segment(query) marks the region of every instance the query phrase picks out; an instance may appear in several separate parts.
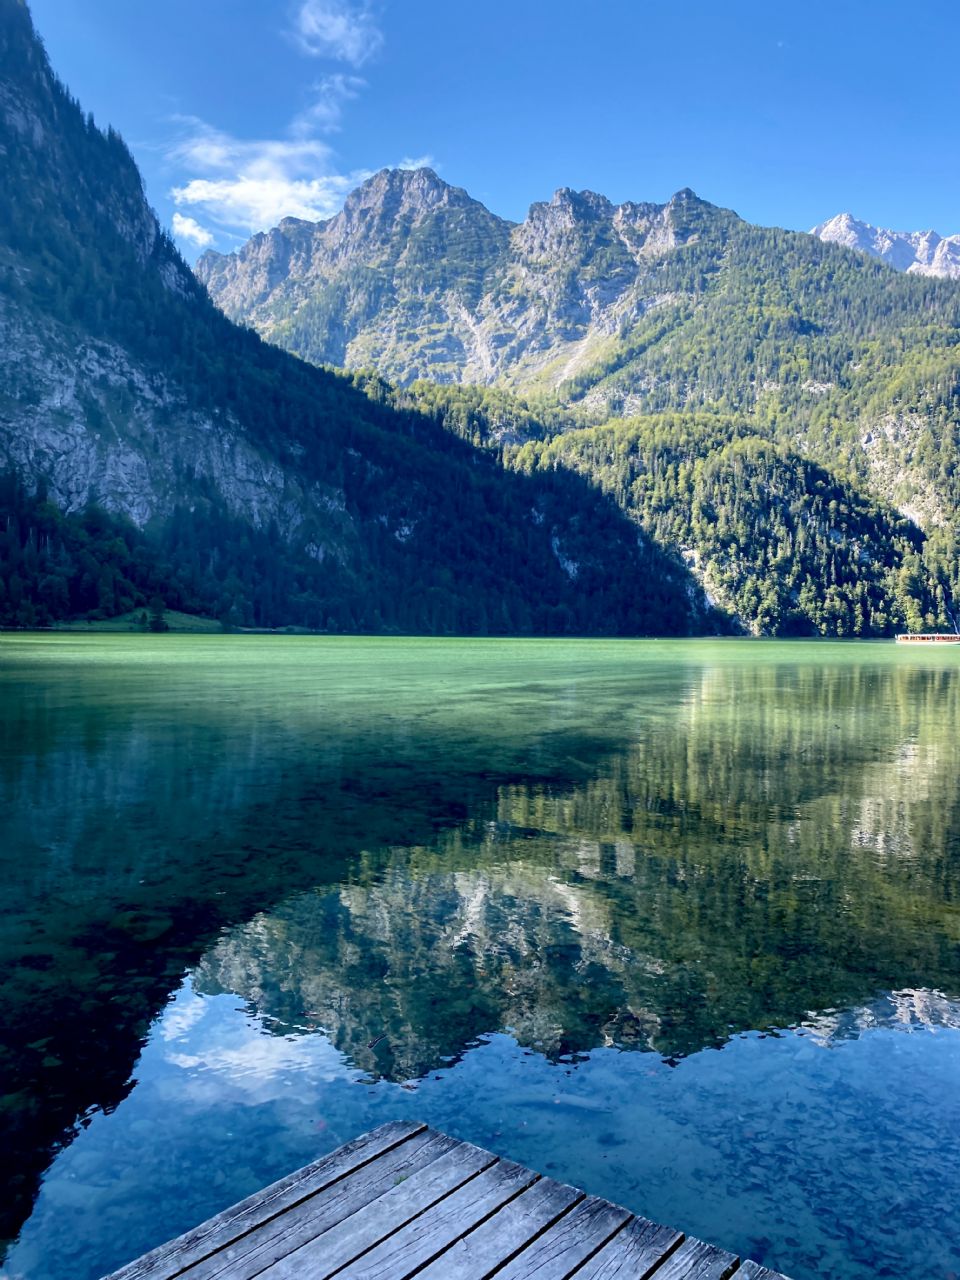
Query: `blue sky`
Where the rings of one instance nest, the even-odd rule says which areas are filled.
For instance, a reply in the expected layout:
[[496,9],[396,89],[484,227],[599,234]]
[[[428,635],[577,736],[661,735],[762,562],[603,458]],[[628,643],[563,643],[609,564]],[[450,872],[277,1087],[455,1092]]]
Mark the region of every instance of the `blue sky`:
[[206,243],[227,250],[284,215],[328,216],[356,182],[380,167],[424,161],[504,216],[521,220],[530,204],[561,186],[598,190],[613,199],[664,200],[685,185],[753,221],[804,229],[842,210],[893,229],[960,231],[957,78],[960,32],[949,4],[840,1],[821,6],[778,0],[483,0],[166,0],[32,0],[33,16],[58,72],[100,124],[113,124],[127,139],[143,171],[150,199],[191,260]]

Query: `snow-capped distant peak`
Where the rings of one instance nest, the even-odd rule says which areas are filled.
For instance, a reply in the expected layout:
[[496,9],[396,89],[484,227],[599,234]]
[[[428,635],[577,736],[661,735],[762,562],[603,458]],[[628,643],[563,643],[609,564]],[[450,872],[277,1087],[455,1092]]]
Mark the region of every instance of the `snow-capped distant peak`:
[[811,233],[824,241],[840,244],[881,259],[898,270],[918,274],[950,278],[960,278],[960,235],[942,236],[933,230],[910,232],[901,232],[877,227],[843,212],[811,229]]

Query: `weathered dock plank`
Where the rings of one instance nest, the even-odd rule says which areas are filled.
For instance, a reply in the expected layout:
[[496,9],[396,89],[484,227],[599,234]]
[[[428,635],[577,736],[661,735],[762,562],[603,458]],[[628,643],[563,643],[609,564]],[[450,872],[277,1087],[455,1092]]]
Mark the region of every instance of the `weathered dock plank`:
[[465,1183],[498,1161],[495,1156],[467,1143],[457,1143],[450,1151],[364,1206],[338,1224],[266,1269],[264,1273],[272,1280],[326,1280],[426,1211],[441,1202]]
[[186,1271],[183,1280],[251,1280],[265,1269],[329,1230],[390,1190],[451,1151],[458,1145],[454,1139],[425,1129],[385,1153],[378,1160],[354,1170],[322,1195],[308,1198],[254,1232],[246,1235]]
[[734,1254],[636,1216],[627,1210],[419,1124],[394,1123],[361,1137],[111,1274],[109,1280],[357,1280],[573,1280],[784,1280],[756,1262],[741,1263]]
[[740,1268],[737,1256],[693,1238],[688,1238],[652,1273],[656,1280],[727,1280]]
[[503,1266],[584,1197],[583,1192],[548,1178],[542,1178],[468,1234],[463,1234],[439,1257],[417,1275],[424,1280],[474,1280],[478,1276],[490,1274]]
[[325,1157],[293,1173],[247,1198],[213,1218],[113,1273],[108,1280],[168,1280],[242,1236],[256,1229],[307,1198],[325,1190],[354,1170],[375,1160],[416,1134],[426,1130],[426,1125],[392,1122],[358,1138]]
[[340,1273],[344,1280],[405,1280],[442,1254],[463,1235],[484,1222],[502,1206],[512,1200],[536,1179],[536,1175],[521,1166],[501,1160],[464,1185],[436,1206],[435,1210],[414,1220]]
[[644,1280],[654,1272],[684,1240],[683,1233],[639,1217],[631,1221],[577,1271],[577,1280]]
[[518,1280],[522,1277],[534,1277],[538,1280],[561,1280],[570,1275],[630,1220],[631,1214],[626,1210],[595,1197],[588,1196],[562,1217],[549,1229],[534,1240],[497,1275],[504,1280]]

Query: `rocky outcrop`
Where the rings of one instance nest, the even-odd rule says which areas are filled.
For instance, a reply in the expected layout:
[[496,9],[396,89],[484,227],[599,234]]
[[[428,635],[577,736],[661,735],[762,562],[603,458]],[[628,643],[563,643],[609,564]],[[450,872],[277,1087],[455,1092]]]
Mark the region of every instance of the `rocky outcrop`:
[[65,511],[81,510],[92,503],[128,517],[141,528],[163,520],[177,504],[191,505],[216,492],[229,513],[259,529],[272,525],[289,540],[322,510],[335,544],[341,543],[349,521],[343,517],[343,492],[334,485],[305,484],[296,473],[244,434],[234,413],[204,411],[192,406],[183,389],[156,371],[137,362],[122,346],[81,336],[68,327],[28,315],[0,299],[0,468],[42,478],[50,496]]

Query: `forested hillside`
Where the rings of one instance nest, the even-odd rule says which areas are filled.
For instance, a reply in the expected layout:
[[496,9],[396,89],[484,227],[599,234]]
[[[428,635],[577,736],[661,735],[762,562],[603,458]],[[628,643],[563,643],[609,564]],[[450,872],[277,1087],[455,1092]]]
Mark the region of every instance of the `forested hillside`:
[[837,479],[821,466],[734,422],[678,415],[625,421],[560,435],[543,444],[529,444],[513,455],[513,464],[528,472],[561,464],[595,479],[656,538],[677,548],[702,577],[710,597],[766,634],[859,636],[888,633],[892,628],[920,630],[946,621],[944,592],[924,571],[922,535],[910,522]]
[[[863,488],[785,445],[770,427],[730,415],[699,413],[650,415],[587,426],[579,416],[518,399],[493,389],[440,387],[424,382],[394,393],[397,403],[429,411],[452,432],[497,452],[506,468],[532,475],[573,471],[599,485],[659,546],[668,547],[703,586],[711,603],[758,634],[863,636],[937,628],[953,629],[960,600],[956,547],[951,529],[936,530],[928,539],[917,526]],[[360,375],[358,383],[370,388],[373,381]]]

